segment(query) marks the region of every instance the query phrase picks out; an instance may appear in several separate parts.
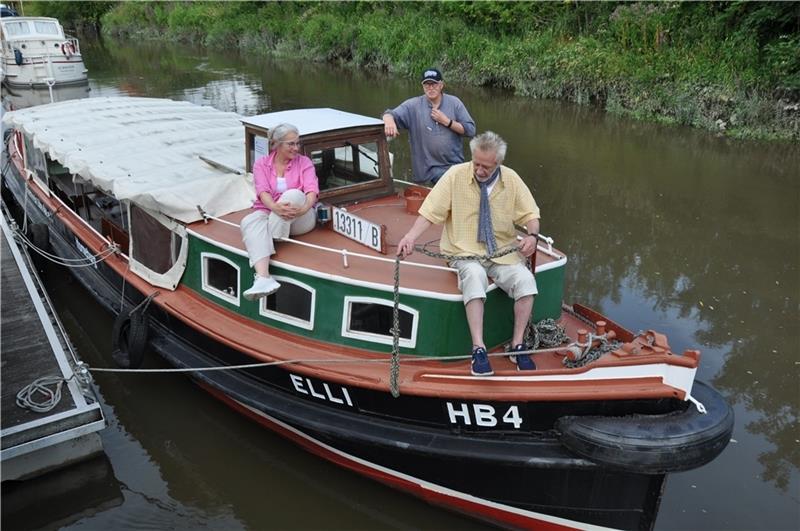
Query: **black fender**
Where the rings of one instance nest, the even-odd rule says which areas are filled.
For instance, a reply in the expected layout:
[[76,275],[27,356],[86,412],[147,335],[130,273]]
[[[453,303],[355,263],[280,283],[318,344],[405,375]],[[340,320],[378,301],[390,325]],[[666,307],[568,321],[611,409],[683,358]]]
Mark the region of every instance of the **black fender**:
[[116,317],[112,331],[112,358],[117,365],[122,368],[139,368],[142,364],[148,341],[149,318],[144,309],[138,307],[132,311],[126,306]]
[[700,413],[692,402],[686,402],[686,409],[658,415],[634,415],[623,417],[593,416],[569,416],[560,418],[556,424],[560,442],[571,451],[594,462],[611,469],[649,474],[658,474],[692,469],[708,463],[720,454],[729,443],[734,425],[734,413],[722,396],[707,384],[695,381],[691,395],[705,406],[707,413]]

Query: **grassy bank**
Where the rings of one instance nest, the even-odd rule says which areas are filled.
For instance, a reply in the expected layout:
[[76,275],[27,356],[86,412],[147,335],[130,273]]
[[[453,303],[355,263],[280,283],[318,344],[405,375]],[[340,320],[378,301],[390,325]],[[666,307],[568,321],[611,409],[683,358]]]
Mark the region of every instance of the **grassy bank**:
[[500,86],[534,98],[555,98],[600,106],[610,112],[646,120],[690,125],[732,136],[800,141],[800,3],[709,2],[599,3],[574,1],[554,3],[458,2],[127,2],[116,4],[101,18],[104,31],[116,35],[189,40],[212,46],[238,47],[250,53],[290,54],[318,61],[331,61],[415,76],[426,66],[439,65],[450,78],[474,84]]

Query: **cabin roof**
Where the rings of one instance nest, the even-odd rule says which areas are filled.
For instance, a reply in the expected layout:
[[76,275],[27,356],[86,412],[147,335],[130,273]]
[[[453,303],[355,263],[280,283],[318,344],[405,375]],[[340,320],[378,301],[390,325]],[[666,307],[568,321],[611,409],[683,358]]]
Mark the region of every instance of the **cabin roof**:
[[211,216],[220,216],[250,207],[255,196],[251,178],[244,173],[244,132],[239,115],[185,102],[151,98],[105,97],[73,100],[28,108],[6,113],[2,122],[24,133],[38,149],[82,179],[121,200],[126,200],[186,223],[202,219],[198,206]]
[[247,125],[265,129],[270,129],[282,123],[288,123],[297,127],[301,136],[322,132],[365,126],[383,125],[382,121],[376,118],[352,113],[330,108],[311,108],[309,109],[297,109],[281,111],[243,118],[242,122]]

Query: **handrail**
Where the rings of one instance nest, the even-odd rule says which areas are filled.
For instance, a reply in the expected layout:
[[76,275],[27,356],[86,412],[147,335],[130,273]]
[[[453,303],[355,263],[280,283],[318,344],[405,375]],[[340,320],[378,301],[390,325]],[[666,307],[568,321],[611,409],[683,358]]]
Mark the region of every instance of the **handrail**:
[[[319,250],[336,254],[342,256],[346,267],[348,257],[352,256],[372,260],[391,263],[395,262],[395,258],[387,258],[369,255],[350,251],[346,249],[336,249],[306,242],[287,237],[277,241],[292,243]],[[539,239],[547,243],[549,247],[542,247],[537,245],[537,249],[554,258],[560,258],[562,256],[553,251],[552,244],[554,240],[550,237],[544,236],[540,234]],[[457,271],[457,269],[449,267],[429,264],[401,261],[401,265],[447,271]],[[239,228],[239,224],[213,216],[209,215],[198,206],[198,209],[205,220],[211,219],[227,225]]]

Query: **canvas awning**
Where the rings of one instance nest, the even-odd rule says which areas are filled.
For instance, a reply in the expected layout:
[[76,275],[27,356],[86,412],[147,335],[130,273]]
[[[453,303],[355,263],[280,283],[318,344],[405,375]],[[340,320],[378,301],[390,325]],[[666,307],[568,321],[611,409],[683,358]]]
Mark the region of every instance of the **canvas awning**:
[[[251,176],[244,174],[244,129],[239,115],[185,102],[162,99],[122,97],[104,97],[66,101],[5,113],[3,123],[25,133],[37,148],[78,176],[120,200],[127,200],[185,223],[202,220],[197,205],[211,216],[220,216],[250,207],[255,197]],[[242,175],[229,171],[226,167],[240,170]],[[200,156],[219,164],[208,164]]]

